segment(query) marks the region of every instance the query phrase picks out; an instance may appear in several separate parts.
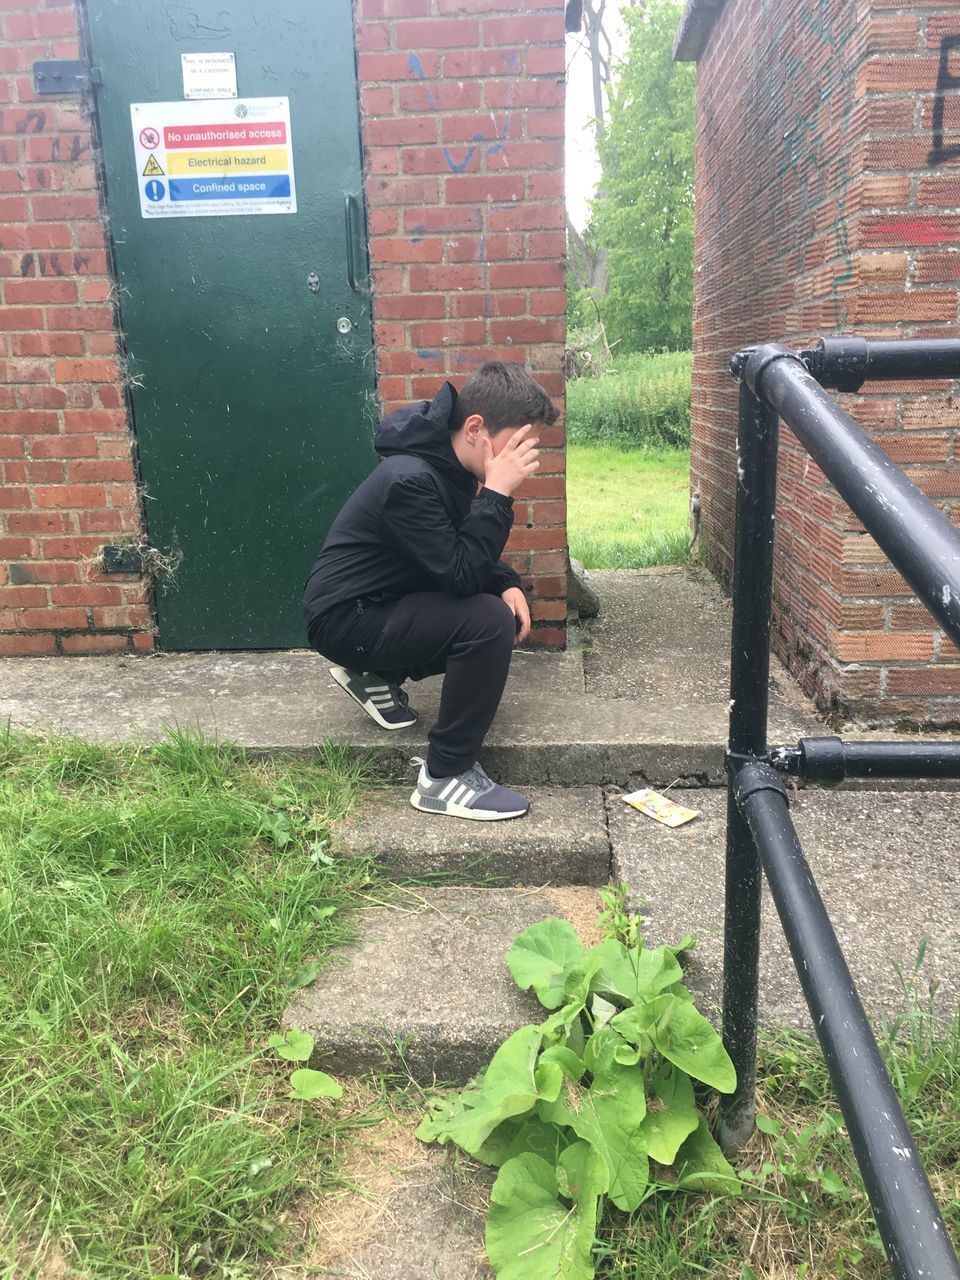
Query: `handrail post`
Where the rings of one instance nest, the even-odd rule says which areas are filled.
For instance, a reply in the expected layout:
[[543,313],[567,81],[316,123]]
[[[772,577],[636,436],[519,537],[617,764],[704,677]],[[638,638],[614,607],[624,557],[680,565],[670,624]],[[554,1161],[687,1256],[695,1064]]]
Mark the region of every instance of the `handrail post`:
[[[767,742],[770,613],[772,600],[774,526],[777,470],[778,416],[742,381],[739,402],[737,489],[731,657],[729,747],[730,759],[766,756]],[[761,892],[761,866],[752,835],[734,800],[732,770],[728,789],[723,994],[723,1041],[737,1072],[737,1090],[722,1102],[719,1142],[729,1153],[740,1147],[753,1131],[755,1110],[757,1008],[758,996]]]

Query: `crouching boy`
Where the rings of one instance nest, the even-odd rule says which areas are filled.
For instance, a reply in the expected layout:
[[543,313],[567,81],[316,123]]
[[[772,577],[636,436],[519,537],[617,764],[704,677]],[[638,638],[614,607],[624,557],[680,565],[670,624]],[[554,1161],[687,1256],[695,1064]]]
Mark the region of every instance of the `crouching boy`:
[[556,410],[544,390],[519,366],[489,361],[458,392],[445,382],[434,398],[396,411],[380,425],[374,444],[383,461],[347,501],[332,526],[306,583],[304,611],[310,645],[333,664],[332,677],[383,730],[401,730],[417,722],[403,684],[444,672],[439,712],[410,802],[421,811],[477,820],[498,820],[522,816],[530,806],[524,796],[492,781],[479,764],[480,749],[501,700],[514,645],[528,636],[531,616],[517,574],[500,559],[513,522],[513,492],[538,468],[538,428],[556,421]]

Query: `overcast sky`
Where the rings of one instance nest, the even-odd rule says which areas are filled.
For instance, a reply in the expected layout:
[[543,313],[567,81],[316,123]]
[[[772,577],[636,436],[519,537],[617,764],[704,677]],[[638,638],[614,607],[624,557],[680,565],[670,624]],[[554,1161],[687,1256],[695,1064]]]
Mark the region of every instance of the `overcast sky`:
[[[566,111],[566,185],[568,214],[578,230],[583,230],[588,216],[588,203],[600,174],[595,152],[595,137],[592,123],[594,114],[592,83],[589,53],[584,36],[580,34],[566,36],[567,84]],[[622,54],[626,42],[618,12],[629,0],[607,0],[605,26],[613,43],[615,55]]]

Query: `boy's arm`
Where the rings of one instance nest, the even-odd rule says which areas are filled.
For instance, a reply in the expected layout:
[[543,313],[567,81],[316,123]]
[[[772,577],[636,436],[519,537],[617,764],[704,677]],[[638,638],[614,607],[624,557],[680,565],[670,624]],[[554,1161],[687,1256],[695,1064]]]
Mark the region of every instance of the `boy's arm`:
[[493,569],[483,589],[486,593],[501,595],[511,587],[521,588],[521,578],[510,565],[502,560],[498,560]]
[[470,510],[459,529],[452,524],[435,482],[430,476],[420,473],[402,477],[392,484],[385,499],[382,517],[382,529],[385,540],[418,567],[440,591],[459,597],[475,595],[486,590],[510,532],[513,521],[513,499],[484,487],[472,501]]

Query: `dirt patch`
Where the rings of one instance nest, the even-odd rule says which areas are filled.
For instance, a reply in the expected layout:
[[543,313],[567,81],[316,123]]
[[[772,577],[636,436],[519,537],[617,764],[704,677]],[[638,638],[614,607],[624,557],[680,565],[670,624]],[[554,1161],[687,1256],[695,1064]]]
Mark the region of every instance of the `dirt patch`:
[[353,1132],[343,1153],[342,1189],[311,1203],[298,1218],[304,1236],[312,1242],[300,1265],[308,1275],[313,1268],[342,1280],[391,1279],[419,1280],[439,1274],[454,1280],[482,1280],[490,1274],[484,1263],[482,1242],[489,1184],[485,1172],[455,1153],[422,1144],[413,1135],[419,1115],[390,1115],[379,1125]]

